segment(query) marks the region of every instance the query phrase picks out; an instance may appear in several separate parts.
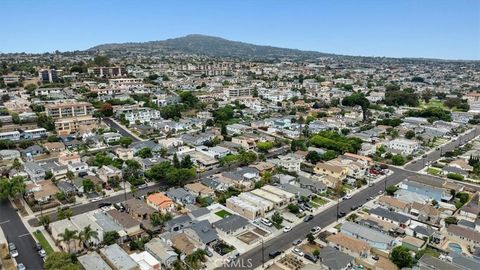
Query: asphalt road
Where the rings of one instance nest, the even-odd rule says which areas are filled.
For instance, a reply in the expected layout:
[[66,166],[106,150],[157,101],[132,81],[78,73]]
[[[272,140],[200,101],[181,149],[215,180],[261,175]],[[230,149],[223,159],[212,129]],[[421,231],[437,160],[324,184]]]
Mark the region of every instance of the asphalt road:
[[25,227],[17,213],[9,201],[0,202],[0,226],[2,229],[8,242],[13,242],[16,246],[19,253],[18,257],[15,258],[18,263],[23,263],[27,269],[35,269],[33,270],[43,269],[43,261],[34,248],[35,242],[33,237]]
[[[237,266],[225,266],[218,269],[252,269],[262,265],[262,255],[263,253],[265,263],[269,260],[268,254],[273,251],[280,250],[284,251],[292,246],[292,242],[297,239],[304,239],[313,226],[325,227],[337,220],[337,204],[335,204],[314,217],[311,221],[302,223],[296,226],[289,232],[274,238],[264,243],[264,251],[262,252],[261,246],[256,247],[240,256]],[[338,207],[340,212],[351,213],[351,206],[357,206],[362,205],[368,201],[370,197],[378,196],[379,191],[383,191],[386,185],[395,185],[402,181],[407,177],[416,174],[416,173],[396,168],[390,168],[394,173],[382,180],[352,196],[350,200],[340,201]],[[238,266],[243,265],[244,267]]]
[[433,151],[427,154],[425,158],[421,158],[416,160],[414,160],[404,166],[408,170],[415,171],[419,171],[426,167],[427,163],[430,162],[435,161],[441,158],[441,155],[448,151],[451,151],[460,146],[466,143],[471,140],[478,135],[480,135],[480,127],[474,127],[476,128],[465,134],[460,135],[450,142],[445,145],[439,147]]
[[126,130],[122,127],[109,118],[103,118],[102,120],[110,127],[115,129],[116,130],[123,136],[130,137],[134,143],[140,141],[137,137],[133,136],[130,132]]

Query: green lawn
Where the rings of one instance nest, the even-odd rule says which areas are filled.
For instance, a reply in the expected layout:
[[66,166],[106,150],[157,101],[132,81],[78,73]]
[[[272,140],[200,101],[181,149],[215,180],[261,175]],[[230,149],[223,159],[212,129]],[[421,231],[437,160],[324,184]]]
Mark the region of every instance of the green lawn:
[[328,202],[324,199],[320,197],[315,197],[317,198],[312,199],[313,202],[319,205],[323,205],[327,203]]
[[220,217],[223,218],[227,217],[233,214],[231,214],[231,213],[225,210],[221,210],[215,213],[215,214]]
[[424,108],[431,107],[438,107],[443,109],[447,109],[448,111],[448,108],[446,108],[442,101],[434,100],[429,100],[431,101],[427,104],[423,101],[420,102],[420,107]]
[[431,167],[427,169],[427,173],[431,175],[435,175],[435,176],[440,174],[441,171],[440,170],[436,168]]
[[33,233],[38,242],[39,242],[47,254],[48,255],[54,252],[53,248],[51,247],[49,243],[45,238],[45,237],[41,232],[37,230],[37,231]]

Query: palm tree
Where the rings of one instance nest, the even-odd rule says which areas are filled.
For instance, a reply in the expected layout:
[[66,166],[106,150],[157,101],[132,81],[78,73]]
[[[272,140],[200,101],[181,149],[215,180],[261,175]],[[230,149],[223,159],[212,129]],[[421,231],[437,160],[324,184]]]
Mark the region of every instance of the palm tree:
[[67,243],[68,247],[68,253],[72,252],[71,251],[70,249],[71,245],[71,241],[77,239],[78,239],[77,232],[76,230],[69,230],[67,227],[64,232],[59,234],[59,236],[62,240],[61,241],[65,243]]
[[83,229],[84,230],[79,233],[80,242],[84,244],[84,245],[88,247],[91,245],[87,242],[93,238],[97,240],[99,240],[98,236],[98,232],[92,229],[90,225],[89,225]]

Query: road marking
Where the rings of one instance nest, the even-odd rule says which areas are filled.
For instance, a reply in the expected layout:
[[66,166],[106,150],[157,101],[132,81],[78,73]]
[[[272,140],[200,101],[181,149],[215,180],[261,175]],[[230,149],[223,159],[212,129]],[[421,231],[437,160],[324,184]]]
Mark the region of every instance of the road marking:
[[29,236],[31,234],[29,233],[24,233],[26,234],[19,235],[18,238],[25,237],[25,236]]
[[0,225],[2,225],[6,223],[10,222],[10,220],[5,220],[7,221],[0,222]]

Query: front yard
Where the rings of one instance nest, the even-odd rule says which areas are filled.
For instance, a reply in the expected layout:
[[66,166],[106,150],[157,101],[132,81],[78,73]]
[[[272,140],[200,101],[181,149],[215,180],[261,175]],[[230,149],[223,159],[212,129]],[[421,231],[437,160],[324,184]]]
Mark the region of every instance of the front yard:
[[223,218],[227,217],[233,214],[231,214],[231,213],[225,210],[221,210],[215,213],[215,214],[220,217]]
[[49,243],[46,239],[44,235],[38,230],[33,233],[38,242],[39,242],[47,254],[48,255],[54,252],[53,248],[51,247]]

